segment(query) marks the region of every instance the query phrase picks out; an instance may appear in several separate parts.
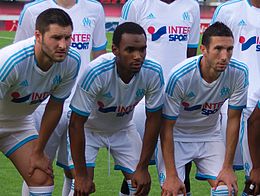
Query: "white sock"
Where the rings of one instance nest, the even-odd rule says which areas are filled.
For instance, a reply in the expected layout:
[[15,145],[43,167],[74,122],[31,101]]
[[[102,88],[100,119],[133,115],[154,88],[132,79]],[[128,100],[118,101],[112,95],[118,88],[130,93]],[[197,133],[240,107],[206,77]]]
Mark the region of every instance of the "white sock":
[[[228,187],[225,185],[220,185],[218,186],[217,186],[215,190],[212,188],[211,189],[211,196],[228,196]],[[234,195],[234,191],[232,191],[232,196]]]
[[70,194],[72,182],[72,179],[68,178],[69,177],[64,176],[64,180],[62,192],[62,196],[68,196]]
[[46,186],[36,187],[29,186],[30,196],[51,196],[53,191],[54,191],[54,185],[50,186]]
[[25,181],[23,181],[22,190],[22,196],[29,196],[29,188]]
[[136,192],[136,188],[133,188],[131,182],[131,180],[127,180],[127,181],[128,186],[129,190],[130,195],[129,193],[130,196],[134,196]]
[[69,196],[73,196],[74,194],[74,181],[76,180],[72,179],[71,184],[71,186]]

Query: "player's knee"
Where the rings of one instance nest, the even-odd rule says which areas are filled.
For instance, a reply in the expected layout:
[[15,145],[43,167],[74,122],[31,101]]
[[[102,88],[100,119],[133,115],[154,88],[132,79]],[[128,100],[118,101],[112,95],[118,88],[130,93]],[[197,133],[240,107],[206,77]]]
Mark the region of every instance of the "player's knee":
[[[230,195],[228,193],[228,187],[225,185],[220,185],[216,187],[216,189],[211,188],[211,196],[226,196]],[[232,191],[232,196],[234,195],[234,191]]]
[[30,186],[50,186],[54,184],[54,182],[52,176],[51,176],[47,174],[42,171],[38,170],[36,170],[33,175],[29,178],[27,183],[29,187]]

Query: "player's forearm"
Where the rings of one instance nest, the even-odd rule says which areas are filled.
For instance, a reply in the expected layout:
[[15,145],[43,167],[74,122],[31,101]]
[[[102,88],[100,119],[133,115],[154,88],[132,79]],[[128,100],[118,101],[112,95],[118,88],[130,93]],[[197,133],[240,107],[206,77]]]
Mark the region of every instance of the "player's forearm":
[[163,120],[162,127],[160,135],[162,152],[163,157],[166,171],[167,176],[177,176],[177,171],[175,165],[174,154],[174,150],[173,131],[173,124],[168,120]]
[[259,145],[260,137],[260,120],[256,119],[253,119],[249,118],[248,123],[248,141],[250,153],[253,165],[253,168],[260,168],[260,155],[259,157],[260,151]]
[[232,168],[233,166],[234,155],[235,153],[236,147],[238,142],[240,125],[240,117],[241,112],[237,111],[234,111],[231,115],[229,114],[227,125],[226,138],[226,150],[225,157],[223,165],[223,168]]
[[70,141],[71,153],[73,161],[75,167],[75,171],[77,176],[83,176],[87,174],[86,164],[85,157],[85,141],[84,126],[84,122],[74,120],[74,117],[73,112],[72,114],[69,126],[69,133]]
[[147,167],[149,164],[149,162],[154,151],[158,138],[160,130],[161,120],[161,110],[158,111],[150,113],[147,113],[147,117],[145,125],[145,131],[143,141],[142,150],[140,159],[139,163],[137,167]]
[[47,105],[46,106],[45,111],[42,118],[39,134],[39,137],[36,145],[35,146],[34,151],[36,151],[43,152],[46,145],[52,133],[56,127],[61,117],[63,109],[63,103],[57,103],[54,101],[50,99]]

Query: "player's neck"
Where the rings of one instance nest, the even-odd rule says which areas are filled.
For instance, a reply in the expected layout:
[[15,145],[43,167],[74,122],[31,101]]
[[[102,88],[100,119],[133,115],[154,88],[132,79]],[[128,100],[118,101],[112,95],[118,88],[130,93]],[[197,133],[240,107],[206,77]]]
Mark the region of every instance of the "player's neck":
[[36,43],[35,46],[34,51],[35,55],[35,59],[37,63],[37,65],[41,70],[46,72],[47,71],[48,71],[54,62],[47,57],[42,50],[40,45]]
[[64,8],[67,8],[68,9],[72,7],[76,4],[76,0],[56,0],[56,3],[60,6]]
[[122,81],[126,84],[128,84],[130,82],[134,75],[134,73],[129,73],[129,71],[126,71],[120,68],[121,67],[116,65],[117,69],[117,72]]
[[260,1],[258,0],[251,0],[251,3],[254,7],[259,8],[260,8]]
[[219,72],[217,72],[209,65],[208,64],[205,59],[206,58],[202,58],[200,62],[200,69],[202,77],[206,82],[211,83],[218,79],[218,77],[219,77],[221,73]]
[[176,0],[161,0],[161,1],[166,3],[169,4],[175,1]]

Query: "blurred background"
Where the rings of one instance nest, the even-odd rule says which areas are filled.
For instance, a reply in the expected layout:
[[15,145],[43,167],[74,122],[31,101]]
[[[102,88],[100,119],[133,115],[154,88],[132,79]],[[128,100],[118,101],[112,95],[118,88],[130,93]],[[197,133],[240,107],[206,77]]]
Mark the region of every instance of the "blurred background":
[[[16,31],[17,23],[18,23],[19,15],[24,6],[24,4],[31,2],[33,2],[29,0],[0,0],[0,31]],[[127,0],[99,0],[103,5],[105,11],[106,17],[106,30],[109,32],[113,32],[118,23],[120,14],[121,13],[121,9],[123,5]],[[215,9],[219,4],[225,2],[225,0],[198,0],[199,5],[200,3],[201,17],[201,33],[208,26]]]

